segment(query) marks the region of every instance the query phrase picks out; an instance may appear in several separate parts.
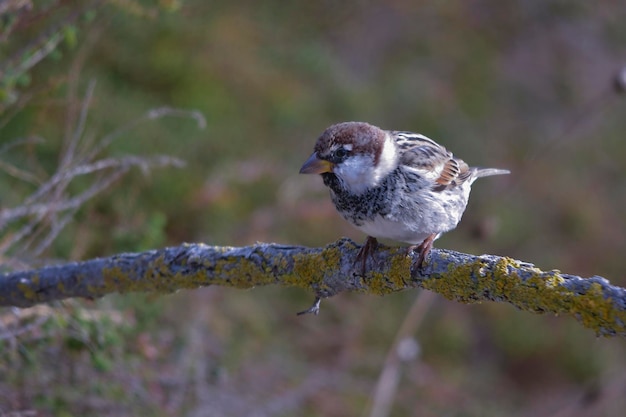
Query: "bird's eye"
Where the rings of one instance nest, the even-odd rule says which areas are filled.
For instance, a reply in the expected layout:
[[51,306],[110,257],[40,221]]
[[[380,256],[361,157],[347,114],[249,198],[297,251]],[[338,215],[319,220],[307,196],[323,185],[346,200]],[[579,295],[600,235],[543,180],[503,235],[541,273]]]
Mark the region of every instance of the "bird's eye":
[[338,148],[335,152],[335,157],[339,159],[343,159],[344,158],[348,155],[348,151],[344,148]]

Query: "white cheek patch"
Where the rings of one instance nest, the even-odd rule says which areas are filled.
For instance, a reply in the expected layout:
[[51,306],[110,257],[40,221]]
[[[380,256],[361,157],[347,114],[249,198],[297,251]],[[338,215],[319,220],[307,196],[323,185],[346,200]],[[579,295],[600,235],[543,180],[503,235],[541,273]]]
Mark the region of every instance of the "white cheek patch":
[[[377,186],[380,182],[383,179],[397,167],[398,159],[398,152],[392,138],[387,135],[378,162],[378,167],[374,163],[374,156],[370,154],[357,154],[351,156],[341,163],[335,166],[333,171],[341,180],[344,185],[351,193],[358,194],[362,194],[369,188]],[[352,150],[352,144],[345,144],[344,148],[348,150]]]
[[357,194],[361,194],[368,188],[376,185],[377,181],[375,177],[375,170],[372,169],[374,164],[373,157],[362,155],[355,155],[348,158],[340,164],[336,165],[333,171],[343,182],[347,189],[351,192]]
[[396,168],[398,163],[398,153],[397,148],[392,138],[387,135],[384,142],[380,157],[379,158],[378,165],[374,171],[374,175],[376,182],[380,181],[383,178]]
[[[340,164],[335,165],[333,172],[341,181],[348,191],[354,194],[362,194],[369,188],[375,187],[398,166],[398,151],[394,139],[387,135],[383,144],[377,166],[374,165],[374,155],[358,153],[349,157]],[[351,151],[353,148],[351,142],[343,145],[346,150]]]

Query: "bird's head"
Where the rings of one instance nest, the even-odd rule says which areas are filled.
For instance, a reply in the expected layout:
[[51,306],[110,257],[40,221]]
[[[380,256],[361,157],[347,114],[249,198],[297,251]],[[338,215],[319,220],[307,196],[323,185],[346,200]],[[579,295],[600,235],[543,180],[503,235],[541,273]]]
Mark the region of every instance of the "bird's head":
[[318,139],[313,153],[300,169],[300,173],[305,174],[335,175],[344,189],[354,194],[362,194],[369,188],[377,186],[383,178],[396,168],[398,163],[398,152],[394,141],[389,133],[375,126],[361,122],[346,122],[333,125],[326,129]]

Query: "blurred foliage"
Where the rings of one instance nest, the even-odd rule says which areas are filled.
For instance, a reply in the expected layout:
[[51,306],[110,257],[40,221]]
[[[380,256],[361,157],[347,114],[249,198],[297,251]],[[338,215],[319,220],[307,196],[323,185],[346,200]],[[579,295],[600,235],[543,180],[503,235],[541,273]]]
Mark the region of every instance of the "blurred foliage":
[[[478,182],[461,226],[437,241],[437,246],[475,253],[501,254],[580,275],[598,274],[625,286],[626,266],[620,256],[626,249],[626,143],[626,101],[612,88],[614,75],[626,62],[626,10],[619,2],[549,1],[488,2],[484,0],[436,2],[380,1],[329,2],[231,1],[9,1],[0,3],[0,147],[21,137],[42,139],[1,154],[0,172],[0,209],[16,206],[38,186],[35,180],[55,172],[74,129],[90,80],[97,82],[85,121],[84,138],[98,138],[141,117],[148,109],[164,106],[201,110],[208,122],[206,131],[179,117],[158,119],[124,133],[106,150],[108,156],[167,154],[187,160],[187,168],[127,176],[103,196],[86,202],[45,253],[26,262],[78,259],[193,241],[242,246],[258,240],[320,246],[343,235],[362,240],[335,212],[319,179],[296,175],[324,127],[342,120],[365,120],[386,128],[412,130],[431,136],[473,165],[509,168],[512,176]],[[247,291],[211,288],[159,298],[133,294],[32,310],[0,312],[0,413],[37,411],[38,415],[95,415],[328,416],[365,415],[389,348],[415,297],[413,291],[377,299],[350,293],[325,301],[319,317],[294,317],[311,302],[311,295],[295,290],[264,288]],[[404,364],[391,415],[517,416],[570,415],[622,416],[626,403],[624,340],[599,340],[572,320],[529,315],[498,304],[466,306],[437,299],[414,335],[421,349],[418,358]]]

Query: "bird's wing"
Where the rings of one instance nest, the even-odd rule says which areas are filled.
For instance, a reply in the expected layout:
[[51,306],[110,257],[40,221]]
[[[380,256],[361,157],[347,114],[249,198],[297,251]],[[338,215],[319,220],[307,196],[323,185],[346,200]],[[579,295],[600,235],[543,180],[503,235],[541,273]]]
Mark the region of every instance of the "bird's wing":
[[395,138],[400,151],[400,163],[433,183],[433,190],[440,191],[458,186],[470,178],[472,172],[468,165],[463,161],[453,157],[453,154],[434,141],[423,135],[409,132],[392,132]]

